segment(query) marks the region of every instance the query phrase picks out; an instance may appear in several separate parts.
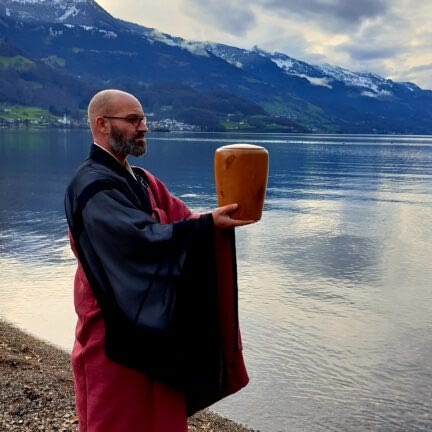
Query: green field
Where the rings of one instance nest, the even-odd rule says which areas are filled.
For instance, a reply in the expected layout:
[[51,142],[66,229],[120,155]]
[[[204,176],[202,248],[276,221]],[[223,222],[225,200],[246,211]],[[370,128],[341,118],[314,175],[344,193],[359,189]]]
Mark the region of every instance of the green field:
[[0,56],[0,69],[8,70],[12,69],[18,71],[28,71],[34,67],[34,62],[22,56],[18,55],[19,56],[10,57]]
[[15,120],[35,122],[42,122],[53,121],[59,118],[49,113],[49,111],[38,107],[30,107],[0,103],[0,119],[6,121]]

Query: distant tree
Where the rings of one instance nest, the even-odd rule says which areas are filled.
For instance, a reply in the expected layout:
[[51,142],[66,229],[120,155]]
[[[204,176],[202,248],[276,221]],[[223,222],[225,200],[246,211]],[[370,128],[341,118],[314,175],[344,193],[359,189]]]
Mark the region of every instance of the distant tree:
[[247,117],[247,123],[257,129],[264,129],[269,122],[269,117],[263,116],[251,116]]
[[203,110],[195,108],[191,108],[180,111],[175,115],[177,119],[186,123],[200,126],[204,130],[209,130],[214,131],[223,130],[219,120],[215,114],[211,111],[207,110]]

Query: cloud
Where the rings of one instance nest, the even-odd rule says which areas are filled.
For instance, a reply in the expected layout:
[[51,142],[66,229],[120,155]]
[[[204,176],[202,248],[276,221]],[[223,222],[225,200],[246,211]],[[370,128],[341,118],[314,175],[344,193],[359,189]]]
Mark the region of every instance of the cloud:
[[392,45],[379,45],[358,43],[347,43],[339,46],[338,49],[348,53],[351,59],[357,61],[368,61],[380,59],[385,59],[394,57],[396,55],[406,51],[407,50],[403,47]]
[[400,81],[412,81],[424,88],[432,88],[432,73],[420,68],[432,62],[430,19],[432,15],[432,3],[421,0],[252,0],[244,1],[222,0],[162,0],[154,1],[146,0],[134,1],[98,0],[102,7],[115,16],[150,27],[169,34],[192,40],[213,41],[248,49],[256,45],[268,51],[279,51],[293,57],[313,64],[328,63],[356,71],[369,71]]
[[430,64],[425,64],[413,67],[409,69],[409,72],[432,72],[432,63],[428,63]]
[[255,15],[250,8],[250,6],[244,6],[231,1],[213,0],[184,0],[182,8],[185,13],[215,26],[219,29],[237,35],[242,36],[255,25]]
[[[183,10],[208,23],[215,25],[220,29],[236,34],[242,35],[253,28],[255,23],[261,14],[271,14],[275,18],[282,17],[289,20],[292,19],[305,21],[335,31],[341,31],[341,29],[352,29],[361,25],[363,21],[384,15],[390,10],[391,0],[364,0],[360,1],[342,0],[251,0],[237,3],[230,0],[183,0]],[[292,24],[288,21],[287,24]]]
[[309,17],[319,21],[324,26],[328,20],[342,24],[357,25],[367,18],[372,18],[385,13],[389,8],[390,2],[387,0],[364,0],[360,1],[340,0],[256,0],[256,3],[260,3],[261,7],[272,10],[276,13],[281,13],[287,16],[295,13],[305,18]]
[[397,81],[408,81],[413,82],[417,84],[424,82],[425,83],[430,83],[425,85],[422,87],[432,89],[432,82],[431,78],[432,74],[432,60],[431,62],[423,64],[418,65],[410,68],[404,69],[395,74],[393,78]]

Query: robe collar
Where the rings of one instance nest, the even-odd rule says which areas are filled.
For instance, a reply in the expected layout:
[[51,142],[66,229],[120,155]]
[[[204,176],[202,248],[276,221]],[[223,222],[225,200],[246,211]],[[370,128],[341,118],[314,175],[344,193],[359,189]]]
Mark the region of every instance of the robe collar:
[[94,141],[94,145],[97,147],[98,147],[107,153],[115,160],[121,165],[137,180],[137,179],[134,172],[133,171],[131,166],[126,158],[125,159],[123,164],[112,154],[106,149],[102,146],[95,142]]
[[126,167],[119,162],[115,157],[106,150],[97,144],[93,143],[90,148],[89,159],[107,166],[118,174],[124,176],[126,172],[129,172]]
[[[103,165],[110,169],[120,176],[125,178],[139,200],[145,211],[151,213],[152,211],[147,189],[147,181],[137,181],[134,175],[129,172],[116,158],[107,151],[99,146],[93,143],[90,148],[89,157],[90,160]],[[139,173],[144,177],[145,173]]]

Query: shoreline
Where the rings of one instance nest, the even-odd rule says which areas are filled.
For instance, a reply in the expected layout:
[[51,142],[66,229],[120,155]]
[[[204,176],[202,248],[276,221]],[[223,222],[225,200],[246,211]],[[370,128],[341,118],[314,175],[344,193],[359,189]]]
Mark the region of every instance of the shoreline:
[[[0,430],[27,432],[39,431],[78,432],[78,422],[75,412],[73,381],[70,363],[69,354],[61,349],[27,334],[8,322],[0,318],[0,400]],[[189,432],[254,432],[253,430],[218,415],[208,410],[203,410],[188,419]]]

